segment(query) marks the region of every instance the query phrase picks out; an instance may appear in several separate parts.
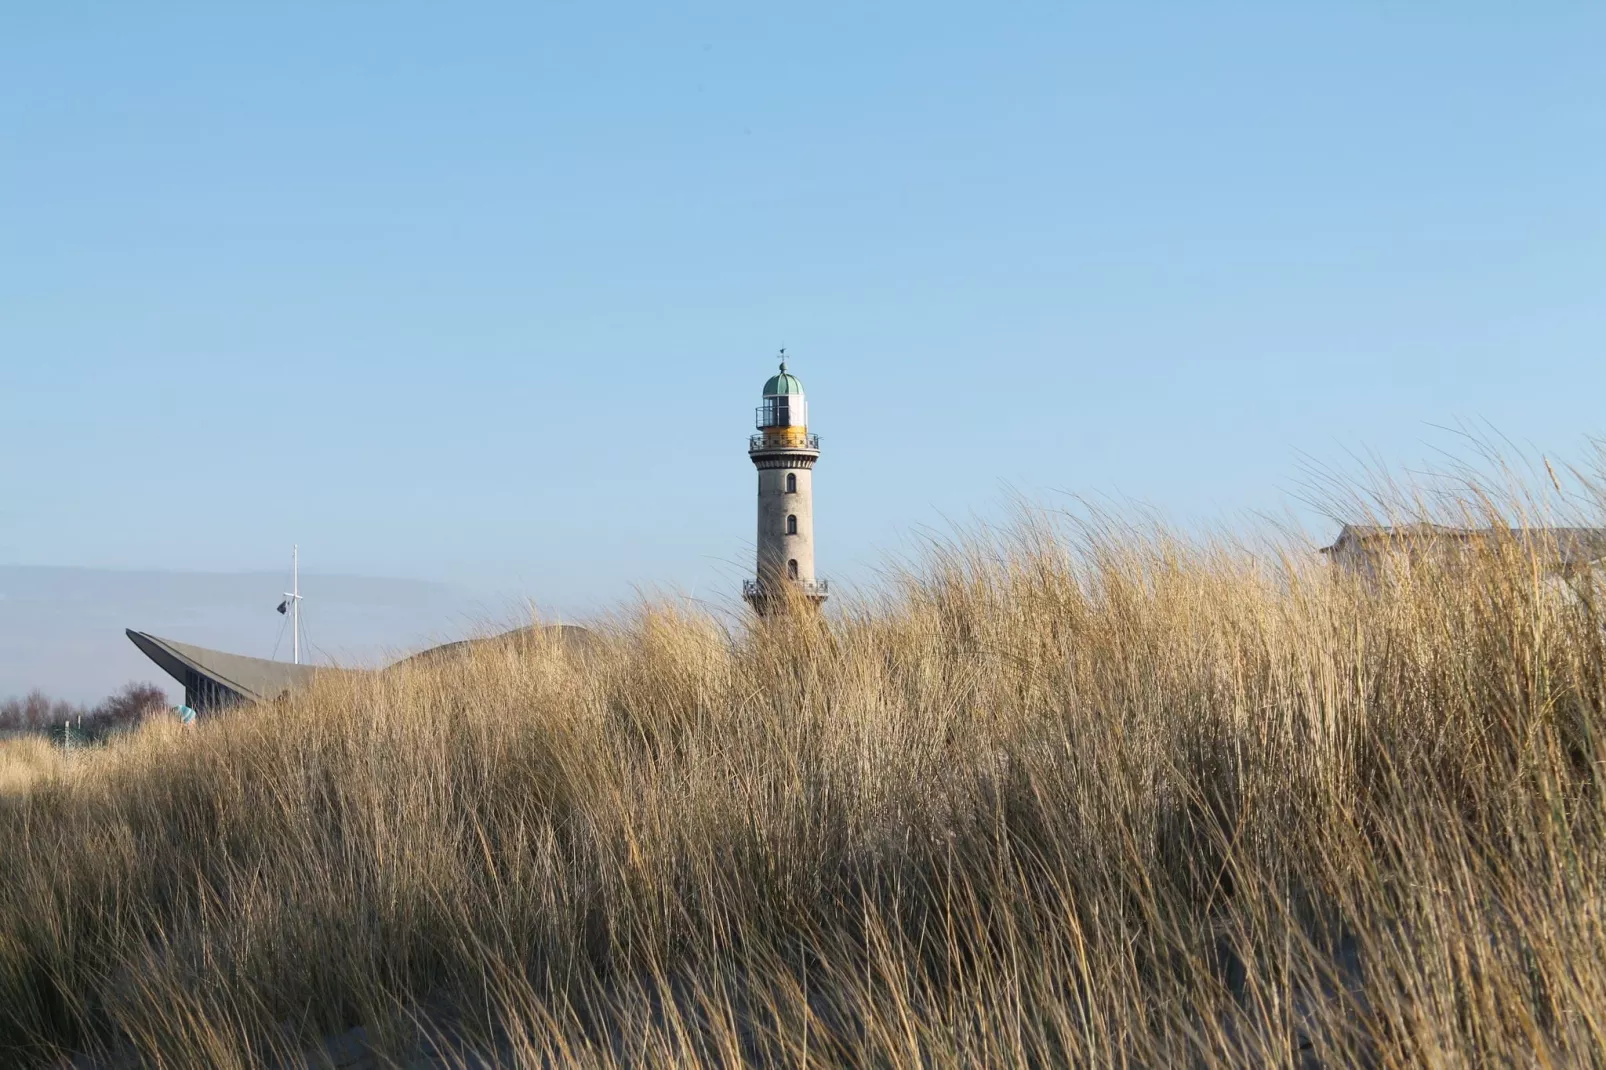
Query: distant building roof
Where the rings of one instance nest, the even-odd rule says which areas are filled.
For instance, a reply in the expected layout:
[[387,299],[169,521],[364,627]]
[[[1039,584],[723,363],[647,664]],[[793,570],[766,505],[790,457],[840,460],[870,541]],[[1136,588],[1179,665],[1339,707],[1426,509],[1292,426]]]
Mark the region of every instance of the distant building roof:
[[571,653],[593,648],[597,641],[597,633],[580,626],[558,624],[523,627],[491,636],[451,642],[430,648],[395,662],[390,668],[405,666],[419,667],[442,662],[475,653],[508,648],[526,649],[536,643],[555,642]]
[[1567,569],[1606,559],[1606,527],[1467,528],[1427,523],[1414,523],[1400,525],[1379,525],[1345,524],[1331,545],[1321,548],[1321,552],[1331,554],[1348,545],[1389,544],[1437,541],[1465,541],[1492,537],[1498,533],[1515,541],[1537,542],[1546,547],[1554,546],[1558,563]]
[[126,634],[136,646],[189,691],[197,689],[195,677],[249,701],[262,702],[307,688],[318,673],[330,671],[309,665],[301,665],[250,657],[212,650],[127,629]]
[[1353,543],[1386,542],[1400,542],[1439,537],[1463,537],[1471,530],[1429,523],[1413,523],[1398,525],[1344,524],[1332,544],[1321,548],[1321,553],[1331,553]]
[[1562,563],[1569,567],[1589,564],[1606,558],[1606,529],[1583,527],[1558,527],[1538,529],[1528,533],[1553,542]]
[[[186,704],[201,709],[212,709],[241,702],[263,702],[306,689],[318,675],[361,671],[281,662],[213,650],[128,629],[126,633],[136,646],[186,689]],[[543,625],[517,629],[494,636],[446,643],[399,660],[390,667],[434,665],[479,651],[512,647],[524,649],[535,643],[556,641],[571,652],[590,648],[596,641],[596,634],[586,628],[570,625]]]

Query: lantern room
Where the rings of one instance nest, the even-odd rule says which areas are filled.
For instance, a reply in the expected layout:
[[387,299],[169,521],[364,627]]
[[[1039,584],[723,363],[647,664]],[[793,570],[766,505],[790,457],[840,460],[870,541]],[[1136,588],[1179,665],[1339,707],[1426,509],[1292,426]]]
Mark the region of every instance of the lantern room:
[[780,371],[765,383],[763,390],[763,401],[756,413],[756,427],[761,430],[792,427],[805,428],[807,423],[807,403],[800,380],[788,373],[784,357],[780,364]]
[[807,432],[807,402],[800,380],[788,372],[783,351],[779,372],[764,383],[762,402],[755,414],[756,427],[764,434],[754,437],[766,448],[810,448]]

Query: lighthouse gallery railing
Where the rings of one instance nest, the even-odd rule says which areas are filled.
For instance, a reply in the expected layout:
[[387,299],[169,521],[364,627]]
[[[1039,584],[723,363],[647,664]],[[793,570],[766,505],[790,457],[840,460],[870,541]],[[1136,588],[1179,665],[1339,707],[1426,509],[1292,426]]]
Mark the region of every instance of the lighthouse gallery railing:
[[820,450],[820,436],[812,433],[805,434],[803,444],[783,444],[765,445],[765,433],[760,433],[751,436],[749,440],[749,449],[751,453],[766,449],[801,449]]
[[[798,580],[782,580],[779,585],[793,589],[805,596],[817,595],[822,596],[829,594],[829,581],[825,580],[806,581]],[[743,595],[748,598],[763,597],[773,589],[762,581],[749,579],[743,582]]]

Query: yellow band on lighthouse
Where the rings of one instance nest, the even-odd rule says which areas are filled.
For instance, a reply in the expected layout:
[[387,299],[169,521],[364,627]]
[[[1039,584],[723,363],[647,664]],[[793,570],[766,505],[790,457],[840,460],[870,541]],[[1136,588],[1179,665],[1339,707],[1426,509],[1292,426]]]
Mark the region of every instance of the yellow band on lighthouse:
[[802,426],[794,427],[776,427],[764,429],[764,443],[765,447],[782,448],[807,448],[807,435],[806,428]]

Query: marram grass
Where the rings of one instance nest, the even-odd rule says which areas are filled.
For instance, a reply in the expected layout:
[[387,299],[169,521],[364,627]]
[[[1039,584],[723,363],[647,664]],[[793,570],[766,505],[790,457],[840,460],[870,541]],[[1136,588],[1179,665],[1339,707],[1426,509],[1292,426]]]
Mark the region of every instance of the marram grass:
[[447,1065],[471,1052],[494,1065],[1447,1066],[1606,1064],[1605,643],[1591,596],[1561,593],[1520,540],[1448,569],[1405,571],[1380,590],[1337,581],[1304,551],[1267,556],[1110,527],[1072,540],[1029,518],[1015,532],[942,547],[890,578],[876,600],[736,630],[682,609],[644,607],[590,649],[484,650],[461,661],[350,681],[184,731],[162,725],[106,749],[54,758],[0,794],[0,1063],[240,1067],[279,1064],[359,1024],[385,1059],[433,1048]]

